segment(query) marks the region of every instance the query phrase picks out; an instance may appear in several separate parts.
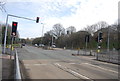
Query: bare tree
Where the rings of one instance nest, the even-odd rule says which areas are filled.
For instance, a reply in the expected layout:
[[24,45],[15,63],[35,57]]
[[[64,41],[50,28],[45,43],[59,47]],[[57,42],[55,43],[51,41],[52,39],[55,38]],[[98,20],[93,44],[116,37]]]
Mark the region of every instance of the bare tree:
[[95,24],[97,29],[98,30],[102,28],[104,28],[108,27],[108,25],[105,21],[101,21]]
[[100,29],[105,28],[109,25],[104,21],[101,21],[97,23],[90,26],[88,26],[85,28],[83,29],[88,32],[92,35],[93,35],[93,33]]
[[2,12],[6,12],[5,8],[5,4],[7,3],[3,2],[0,1],[0,9]]
[[76,32],[76,28],[73,26],[71,26],[66,29],[67,30],[67,34],[71,34]]
[[55,24],[53,27],[53,32],[55,36],[60,37],[60,36],[65,34],[65,30],[61,24]]

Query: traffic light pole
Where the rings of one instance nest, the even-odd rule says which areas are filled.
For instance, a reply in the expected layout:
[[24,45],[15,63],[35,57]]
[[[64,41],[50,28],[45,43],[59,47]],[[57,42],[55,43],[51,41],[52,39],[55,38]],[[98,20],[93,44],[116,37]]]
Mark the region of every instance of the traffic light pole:
[[110,27],[108,25],[108,38],[107,42],[108,40],[107,45],[107,52],[109,52],[109,41],[110,31]]
[[4,43],[3,50],[3,54],[5,54],[6,50],[6,39],[7,35],[8,23],[8,18],[9,16],[13,17],[20,18],[28,20],[36,21],[36,20],[24,17],[17,16],[15,15],[7,14],[6,22],[6,26],[4,38]]
[[4,38],[4,43],[3,50],[3,54],[5,54],[6,48],[6,41],[7,35],[8,23],[8,16],[10,15],[7,15],[6,21],[6,25]]
[[96,58],[98,61],[98,51],[99,47],[98,49],[99,43],[99,33],[101,32],[98,32],[98,37],[97,41],[98,39],[97,43],[98,41],[97,46],[97,58]]
[[87,55],[87,48],[88,36],[86,36],[86,44],[85,55]]
[[108,38],[107,42],[108,40],[107,45],[107,54],[109,54],[109,61],[110,63],[110,58],[109,47],[110,39],[109,41],[110,31],[110,26],[108,26]]

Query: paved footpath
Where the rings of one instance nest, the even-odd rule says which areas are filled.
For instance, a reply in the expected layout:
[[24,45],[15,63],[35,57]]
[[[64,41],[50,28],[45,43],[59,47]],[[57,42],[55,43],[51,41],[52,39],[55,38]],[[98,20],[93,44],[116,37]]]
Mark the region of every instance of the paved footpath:
[[[0,80],[5,79],[13,79],[13,74],[12,70],[14,70],[11,68],[15,68],[13,66],[13,60],[12,60],[10,59],[10,55],[2,54],[1,51],[2,53],[2,49],[0,45]],[[13,57],[11,58],[13,59]]]
[[[0,58],[0,80],[2,80],[2,59]],[[2,49],[0,44],[0,57],[2,56]]]

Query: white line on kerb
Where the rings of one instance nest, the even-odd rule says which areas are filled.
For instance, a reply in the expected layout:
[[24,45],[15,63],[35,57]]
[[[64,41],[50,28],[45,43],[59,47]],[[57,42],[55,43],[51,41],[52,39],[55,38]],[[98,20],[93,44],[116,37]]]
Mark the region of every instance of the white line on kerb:
[[113,73],[118,73],[118,72],[108,69],[102,68],[102,67],[91,64],[87,63],[83,63],[94,67],[95,67],[108,71],[115,72]]
[[91,81],[95,81],[81,74],[79,74],[79,73],[72,70],[66,67],[64,67],[58,63],[54,63],[55,65],[64,70],[76,76],[78,76],[84,79],[89,79]]

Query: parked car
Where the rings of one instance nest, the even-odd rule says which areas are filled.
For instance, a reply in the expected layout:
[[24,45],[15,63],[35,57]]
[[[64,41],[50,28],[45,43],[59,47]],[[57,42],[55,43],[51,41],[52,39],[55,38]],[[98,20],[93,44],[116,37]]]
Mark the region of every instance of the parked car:
[[44,47],[46,45],[42,44],[39,44],[39,47]]
[[57,46],[53,45],[51,46],[54,48]]
[[25,46],[25,43],[22,43],[22,46]]
[[35,44],[35,47],[38,47],[38,44]]

